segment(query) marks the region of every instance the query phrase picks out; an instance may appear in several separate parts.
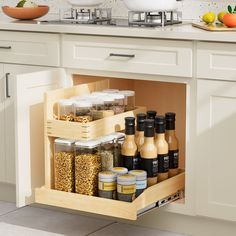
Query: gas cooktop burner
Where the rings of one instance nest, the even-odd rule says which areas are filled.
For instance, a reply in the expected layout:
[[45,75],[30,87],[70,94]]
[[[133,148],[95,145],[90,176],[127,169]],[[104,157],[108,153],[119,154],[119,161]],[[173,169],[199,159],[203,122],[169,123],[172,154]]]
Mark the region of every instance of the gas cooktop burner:
[[130,26],[135,25],[140,26],[144,26],[148,27],[149,26],[151,27],[172,25],[174,24],[178,24],[182,23],[181,19],[181,13],[179,12],[174,11],[162,12],[136,12],[130,11],[129,13],[128,22]]
[[86,24],[97,24],[105,22],[109,23],[111,21],[112,17],[111,9],[109,8],[97,8],[93,9],[87,8],[72,8],[70,9],[66,9],[60,11],[60,21],[63,22],[73,23]]

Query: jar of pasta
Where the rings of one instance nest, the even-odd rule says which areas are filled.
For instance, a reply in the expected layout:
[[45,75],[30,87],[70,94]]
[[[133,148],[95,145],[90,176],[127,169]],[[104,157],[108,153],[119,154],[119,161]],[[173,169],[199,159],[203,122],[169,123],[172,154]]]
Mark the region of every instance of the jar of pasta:
[[76,122],[83,123],[87,123],[92,121],[92,117],[91,113],[92,107],[92,103],[89,101],[83,100],[78,101],[74,102],[73,107],[74,105],[74,121]]
[[58,118],[59,120],[68,121],[72,121],[74,120],[73,107],[73,103],[74,101],[70,99],[62,99],[58,101]]

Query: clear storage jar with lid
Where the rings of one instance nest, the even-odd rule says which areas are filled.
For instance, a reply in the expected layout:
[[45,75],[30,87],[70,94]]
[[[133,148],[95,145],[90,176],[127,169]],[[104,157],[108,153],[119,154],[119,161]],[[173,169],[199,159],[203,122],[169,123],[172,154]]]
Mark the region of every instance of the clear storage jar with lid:
[[108,96],[104,96],[100,98],[103,99],[104,103],[104,117],[110,116],[114,115],[114,103],[115,99],[111,96],[107,95]]
[[75,183],[74,180],[75,179],[74,172],[74,162],[75,158],[74,153],[74,140],[59,139],[55,139],[54,144],[54,171],[55,189],[61,191],[70,192],[74,192]]
[[126,134],[119,132],[115,132],[117,133],[114,133],[114,162],[113,164],[115,168],[116,167],[123,166],[123,159],[121,153],[121,147],[124,141],[125,135]]
[[58,118],[59,120],[68,121],[72,121],[74,120],[73,105],[74,101],[70,99],[62,99],[58,101]]
[[112,94],[117,93],[120,91],[117,89],[106,89],[101,92]]
[[81,100],[73,103],[74,111],[74,121],[76,122],[83,123],[87,123],[92,121],[92,117],[91,113],[92,107],[92,103],[89,101]]
[[91,113],[93,121],[94,120],[102,119],[104,117],[103,112],[104,114],[104,103],[103,99],[99,98],[101,97],[98,97],[94,98],[91,100],[92,104],[92,108]]
[[109,171],[104,171],[99,173],[98,193],[98,196],[104,198],[112,199],[116,199],[116,195],[117,181],[117,174],[113,172]]
[[98,173],[101,172],[101,157],[99,153],[100,144],[100,140],[93,140],[91,141],[79,141],[75,143],[75,191],[76,193],[88,195],[93,196],[97,196],[98,192]]
[[117,176],[117,199],[121,201],[130,202],[131,202],[135,199],[136,185],[136,177],[132,175],[128,174],[124,174],[126,175],[121,175]]
[[119,93],[114,93],[109,95],[112,96],[114,99],[114,104],[113,109],[115,114],[119,114],[124,112],[125,110],[125,96],[123,94]]
[[129,173],[130,174],[136,177],[136,192],[135,196],[138,197],[141,193],[142,195],[143,191],[147,188],[147,172],[143,170],[133,170],[129,171]]
[[135,91],[129,90],[123,90],[118,93],[120,93],[124,95],[125,97],[125,111],[127,111],[134,110],[135,108]]

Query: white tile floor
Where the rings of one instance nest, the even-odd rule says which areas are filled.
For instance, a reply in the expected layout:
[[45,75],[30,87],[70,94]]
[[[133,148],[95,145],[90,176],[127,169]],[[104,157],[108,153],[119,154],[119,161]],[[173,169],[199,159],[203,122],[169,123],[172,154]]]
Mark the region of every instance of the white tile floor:
[[176,234],[145,228],[118,223],[111,221],[73,214],[51,210],[32,207],[25,207],[18,210],[12,203],[5,203],[0,201],[0,235],[9,236],[57,236],[61,235],[74,236],[121,236],[144,236],[181,236]]

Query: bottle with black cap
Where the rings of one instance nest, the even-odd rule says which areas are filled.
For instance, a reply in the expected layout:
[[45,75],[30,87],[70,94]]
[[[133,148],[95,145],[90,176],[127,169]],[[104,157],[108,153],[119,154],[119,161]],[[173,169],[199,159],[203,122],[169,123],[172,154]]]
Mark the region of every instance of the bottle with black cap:
[[158,182],[168,179],[169,162],[168,149],[168,144],[165,139],[165,117],[163,116],[157,116],[155,119],[155,125],[156,137],[155,142],[157,149],[158,156],[157,154],[158,162]]
[[135,142],[135,118],[133,117],[126,117],[125,120],[125,135],[126,133],[125,139],[122,145],[121,152],[123,160],[124,168],[125,166],[128,170],[132,170],[137,168],[137,162],[138,164],[137,157],[137,146]]
[[175,120],[176,114],[171,112],[165,114],[166,125],[165,138],[168,144],[169,148],[169,177],[172,177],[178,174],[179,160],[179,143],[175,133]]
[[148,112],[147,110],[147,119],[151,119],[155,120],[155,118],[157,114],[157,112],[153,110],[149,110]]
[[157,183],[158,166],[157,153],[157,149],[154,140],[154,120],[150,119],[146,119],[148,120],[145,120],[144,139],[144,143],[141,148],[140,152],[141,158],[141,169],[146,171],[147,173],[147,180],[148,186],[151,186]]
[[146,114],[142,113],[138,113],[140,114],[137,114],[137,123],[135,136],[135,140],[138,150],[137,156],[138,162],[137,170],[138,169],[140,168],[140,151],[142,144],[143,146],[144,140],[144,123],[146,118]]

